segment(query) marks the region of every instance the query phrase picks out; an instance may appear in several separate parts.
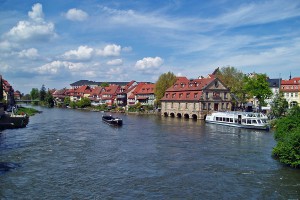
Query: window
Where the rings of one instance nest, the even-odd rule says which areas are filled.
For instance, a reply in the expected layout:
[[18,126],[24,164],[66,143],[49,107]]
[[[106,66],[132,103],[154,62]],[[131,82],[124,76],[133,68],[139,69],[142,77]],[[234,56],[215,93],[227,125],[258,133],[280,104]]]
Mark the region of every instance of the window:
[[166,94],[166,98],[169,98],[169,94]]
[[224,92],[224,99],[227,99],[227,92]]
[[206,97],[208,100],[209,96],[209,93],[207,91],[206,93]]
[[185,108],[188,109],[188,103],[185,103]]
[[197,93],[194,93],[194,98],[197,98]]
[[189,98],[190,97],[190,93],[187,93],[186,96],[186,98]]
[[175,98],[175,94],[176,93],[172,94],[172,98]]
[[208,110],[211,110],[211,103],[208,103]]
[[179,97],[180,99],[183,95],[181,92],[179,95]]
[[206,107],[206,103],[204,103],[202,104],[203,110],[204,110],[208,109]]
[[171,104],[171,108],[173,108],[173,101]]
[[293,93],[291,93],[291,97],[293,97]]
[[193,108],[195,111],[196,107],[196,103],[193,104]]

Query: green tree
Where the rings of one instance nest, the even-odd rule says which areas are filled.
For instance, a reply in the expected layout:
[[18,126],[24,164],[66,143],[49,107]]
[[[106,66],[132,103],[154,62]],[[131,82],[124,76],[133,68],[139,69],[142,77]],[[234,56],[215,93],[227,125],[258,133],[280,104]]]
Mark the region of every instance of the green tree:
[[64,103],[66,106],[70,105],[70,103],[71,101],[69,96],[68,96],[64,98]]
[[246,92],[244,89],[244,80],[245,76],[243,72],[241,71],[240,71],[234,67],[230,66],[226,67],[222,67],[216,74],[217,78],[219,78],[225,85],[230,91],[232,93],[235,95],[240,103],[245,103],[246,101]]
[[81,99],[78,103],[77,101],[77,106],[80,108],[84,108],[91,105],[91,103],[90,99],[86,98],[81,98]]
[[300,166],[300,108],[299,106],[295,106],[288,112],[287,116],[280,118],[276,120],[275,127],[276,127],[274,137],[277,142],[277,144],[274,148],[272,153],[275,157],[279,159],[279,161],[292,167],[299,168]]
[[267,82],[267,78],[266,74],[256,74],[255,76],[251,77],[245,77],[245,79],[244,90],[248,93],[250,97],[256,97],[259,103],[259,111],[261,111],[261,108],[264,104],[265,106],[265,99],[267,99],[271,97],[272,96],[272,92],[270,88],[269,87],[269,83]]
[[177,79],[173,72],[169,72],[161,75],[160,76],[155,85],[155,89],[154,93],[155,93],[157,104],[160,105],[160,101],[161,99],[165,94],[166,90],[170,87],[175,83]]
[[277,118],[278,118],[284,115],[288,109],[288,104],[287,100],[283,97],[283,93],[279,92],[281,93],[277,93],[274,98],[271,104],[271,116]]
[[46,96],[46,92],[47,94],[46,89],[44,85],[45,84],[43,84],[39,93],[39,95],[40,101],[44,101]]
[[103,87],[108,87],[110,85],[108,83],[104,82],[103,83],[102,82],[100,86]]
[[45,96],[45,99],[44,100],[47,106],[52,108],[53,106],[54,108],[54,99],[51,93],[49,92],[51,91],[48,91]]
[[30,93],[31,100],[35,100],[39,99],[39,90],[36,88],[32,88],[32,89]]

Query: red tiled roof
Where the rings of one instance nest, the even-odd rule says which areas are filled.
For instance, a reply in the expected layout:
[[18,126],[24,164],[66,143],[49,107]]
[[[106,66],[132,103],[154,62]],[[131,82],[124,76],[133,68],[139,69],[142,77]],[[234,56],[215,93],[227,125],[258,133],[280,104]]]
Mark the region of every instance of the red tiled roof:
[[281,81],[281,85],[280,90],[286,92],[299,92],[300,90],[300,77],[296,77],[294,78],[293,78],[289,80],[283,80]]
[[180,101],[199,100],[203,92],[202,92],[208,84],[215,80],[215,78],[210,78],[194,79],[190,79],[190,80],[185,77],[178,77],[177,80],[174,85],[167,89],[165,94],[163,98],[160,100],[170,100],[175,101],[173,100]]
[[153,94],[154,92],[155,84],[147,83],[141,82],[143,83],[139,83],[135,89],[133,93],[136,94]]

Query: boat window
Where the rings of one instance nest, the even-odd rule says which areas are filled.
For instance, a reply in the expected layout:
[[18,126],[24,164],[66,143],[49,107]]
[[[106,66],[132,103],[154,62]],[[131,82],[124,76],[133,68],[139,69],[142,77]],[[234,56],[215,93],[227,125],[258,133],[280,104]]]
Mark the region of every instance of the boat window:
[[261,124],[261,120],[258,119],[257,122],[259,124]]
[[238,123],[238,119],[233,120],[236,122],[234,123]]
[[226,118],[226,122],[229,122],[229,118]]
[[242,119],[242,123],[246,123],[246,119]]
[[230,118],[230,122],[233,122],[233,118]]
[[251,120],[249,119],[247,119],[247,124],[251,124]]
[[252,120],[252,124],[257,124],[257,121],[256,120]]
[[223,116],[222,121],[225,121],[225,118]]

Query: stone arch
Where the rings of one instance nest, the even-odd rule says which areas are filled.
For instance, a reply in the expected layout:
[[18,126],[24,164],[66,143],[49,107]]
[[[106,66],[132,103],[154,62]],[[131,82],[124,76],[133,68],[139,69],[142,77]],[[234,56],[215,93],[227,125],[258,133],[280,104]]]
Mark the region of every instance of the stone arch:
[[182,117],[182,114],[181,113],[177,113],[177,117],[180,118]]
[[167,117],[168,117],[168,113],[166,112],[164,112],[164,116]]
[[193,120],[197,120],[197,118],[198,118],[196,114],[193,114],[192,117]]
[[187,119],[189,118],[189,114],[184,114],[184,118]]
[[175,116],[175,114],[174,113],[170,113],[170,115],[173,119]]

